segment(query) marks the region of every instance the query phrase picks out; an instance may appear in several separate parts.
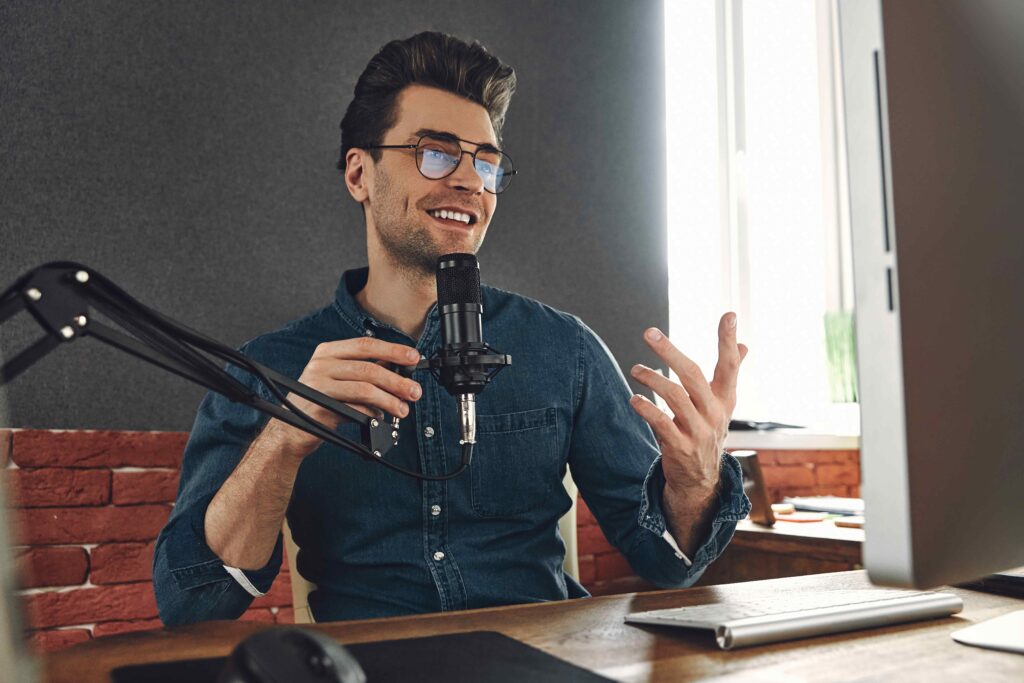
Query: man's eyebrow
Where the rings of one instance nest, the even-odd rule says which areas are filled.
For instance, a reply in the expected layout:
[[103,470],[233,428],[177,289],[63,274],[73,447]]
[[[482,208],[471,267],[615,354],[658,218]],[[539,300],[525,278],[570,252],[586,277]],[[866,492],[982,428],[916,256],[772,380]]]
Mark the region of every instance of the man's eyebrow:
[[426,128],[421,128],[413,133],[407,138],[407,142],[412,143],[417,142],[423,135],[433,135],[442,137],[446,137],[465,142],[475,145],[480,148],[489,149],[500,151],[496,145],[490,142],[476,142],[467,140],[463,140],[453,133],[449,131],[444,131]]

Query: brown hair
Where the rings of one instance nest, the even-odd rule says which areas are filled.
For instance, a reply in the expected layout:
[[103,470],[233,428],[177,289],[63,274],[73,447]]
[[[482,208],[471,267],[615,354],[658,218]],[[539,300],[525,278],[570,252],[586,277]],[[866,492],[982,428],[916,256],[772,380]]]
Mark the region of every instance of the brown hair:
[[[478,41],[470,44],[452,36],[436,32],[423,32],[404,39],[389,42],[371,59],[357,81],[352,99],[341,122],[341,148],[338,168],[344,171],[348,149],[370,147],[381,143],[385,133],[395,124],[397,95],[408,85],[418,84],[440,88],[475,102],[486,108],[500,145],[502,128],[509,103],[516,86],[514,70],[489,53]],[[380,160],[380,150],[371,150],[374,161]]]

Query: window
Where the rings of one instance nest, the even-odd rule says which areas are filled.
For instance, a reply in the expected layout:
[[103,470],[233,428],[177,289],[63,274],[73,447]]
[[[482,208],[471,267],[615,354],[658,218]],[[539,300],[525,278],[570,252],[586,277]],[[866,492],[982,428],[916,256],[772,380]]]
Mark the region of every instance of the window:
[[670,285],[670,333],[674,342],[710,375],[717,359],[716,323],[723,312],[734,309],[739,317],[740,340],[752,348],[741,372],[735,417],[806,425],[824,433],[856,433],[857,419],[852,363],[852,285],[838,65],[835,0],[666,0],[668,252]]

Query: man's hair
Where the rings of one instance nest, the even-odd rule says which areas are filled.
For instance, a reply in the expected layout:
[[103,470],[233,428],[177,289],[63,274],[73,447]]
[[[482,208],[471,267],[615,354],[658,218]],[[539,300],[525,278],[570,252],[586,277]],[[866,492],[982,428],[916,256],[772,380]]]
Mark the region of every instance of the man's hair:
[[[513,69],[488,52],[478,41],[470,44],[452,36],[436,32],[423,32],[404,39],[389,42],[371,59],[357,81],[353,98],[341,122],[341,149],[338,168],[344,171],[348,149],[370,147],[381,144],[385,133],[397,122],[396,97],[407,86],[417,84],[439,88],[465,98],[484,107],[487,111],[499,143],[506,112],[516,85],[516,77]],[[370,150],[374,161],[380,160],[380,150]]]

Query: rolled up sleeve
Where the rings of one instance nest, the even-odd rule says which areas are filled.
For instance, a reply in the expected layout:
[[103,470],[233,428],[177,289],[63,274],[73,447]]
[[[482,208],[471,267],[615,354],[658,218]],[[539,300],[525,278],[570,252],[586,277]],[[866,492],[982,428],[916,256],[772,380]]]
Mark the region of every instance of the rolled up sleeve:
[[[158,537],[154,553],[153,582],[160,618],[168,626],[208,620],[237,618],[249,607],[254,596],[226,570],[223,562],[208,546],[205,537],[205,517],[208,505],[239,462],[267,420],[258,411],[211,392],[202,401],[184,454],[176,504],[168,521]],[[267,592],[280,570],[282,540],[281,535],[266,567],[243,571],[244,577],[257,592]],[[251,386],[244,373],[228,369],[236,378]]]

